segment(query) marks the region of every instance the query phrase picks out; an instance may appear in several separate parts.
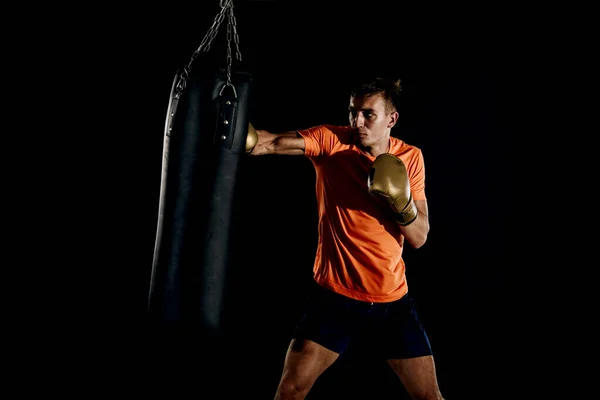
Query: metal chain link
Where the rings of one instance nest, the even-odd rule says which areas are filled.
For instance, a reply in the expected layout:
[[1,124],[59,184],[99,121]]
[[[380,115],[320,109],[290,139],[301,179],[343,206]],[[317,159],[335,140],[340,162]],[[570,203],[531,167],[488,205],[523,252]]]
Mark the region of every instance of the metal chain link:
[[232,63],[231,50],[231,40],[233,35],[234,42],[236,46],[236,57],[238,61],[241,61],[241,53],[239,49],[239,39],[237,31],[236,22],[235,16],[233,12],[233,4],[229,8],[228,24],[227,29],[227,85],[232,87],[231,80],[231,67]]
[[231,68],[232,64],[231,47],[231,43],[232,35],[236,48],[236,59],[241,62],[242,58],[239,48],[239,36],[238,36],[235,16],[233,10],[233,0],[220,0],[220,4],[221,10],[215,17],[211,26],[205,35],[200,45],[193,53],[189,62],[183,69],[181,73],[176,87],[174,95],[178,100],[185,89],[189,75],[191,71],[192,65],[195,60],[201,52],[208,52],[213,41],[217,35],[226,13],[228,12],[227,37],[227,56],[226,60],[227,64],[227,78],[226,85],[232,88],[236,96],[235,89],[231,82]]

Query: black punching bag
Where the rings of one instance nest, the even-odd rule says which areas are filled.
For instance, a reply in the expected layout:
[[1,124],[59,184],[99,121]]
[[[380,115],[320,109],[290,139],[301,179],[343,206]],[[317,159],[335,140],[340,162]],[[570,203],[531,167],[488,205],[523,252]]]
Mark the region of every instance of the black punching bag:
[[174,82],[168,109],[165,130],[158,221],[149,297],[149,313],[151,322],[164,326],[194,326],[209,334],[218,334],[222,326],[223,308],[230,249],[230,241],[239,162],[245,154],[249,122],[248,112],[253,78],[248,72],[228,72],[222,69],[196,68],[189,73],[183,93],[174,97],[177,86],[177,76]]

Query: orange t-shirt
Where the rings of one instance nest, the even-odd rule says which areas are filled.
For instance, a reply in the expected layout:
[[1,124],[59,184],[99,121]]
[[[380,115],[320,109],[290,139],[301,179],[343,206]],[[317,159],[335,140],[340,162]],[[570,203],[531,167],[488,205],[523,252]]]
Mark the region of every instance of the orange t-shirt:
[[[408,289],[402,255],[404,239],[392,214],[391,208],[385,199],[371,195],[368,191],[368,173],[374,158],[355,145],[351,128],[347,126],[322,125],[297,131],[305,140],[305,154],[313,163],[316,173],[316,197],[318,209],[318,241],[313,269],[315,280],[321,285],[335,292],[354,299],[370,302],[389,302],[399,299],[407,293]],[[390,137],[390,152],[398,157],[406,164],[413,200],[425,200],[425,177],[424,162],[421,150],[394,137]]]

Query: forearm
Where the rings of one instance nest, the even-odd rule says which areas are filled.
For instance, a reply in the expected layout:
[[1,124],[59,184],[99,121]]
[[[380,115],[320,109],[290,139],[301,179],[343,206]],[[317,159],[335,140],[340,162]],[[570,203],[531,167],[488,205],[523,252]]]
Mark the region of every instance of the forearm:
[[277,154],[280,155],[300,155],[304,154],[303,139],[298,135],[297,131],[290,131],[274,134],[264,130],[256,130],[258,138],[256,145],[250,154],[254,156],[259,155]]
[[421,209],[419,209],[417,214],[417,218],[410,224],[405,226],[400,225],[400,229],[407,242],[414,248],[419,248],[426,242],[428,234],[430,228],[429,221],[427,213]]

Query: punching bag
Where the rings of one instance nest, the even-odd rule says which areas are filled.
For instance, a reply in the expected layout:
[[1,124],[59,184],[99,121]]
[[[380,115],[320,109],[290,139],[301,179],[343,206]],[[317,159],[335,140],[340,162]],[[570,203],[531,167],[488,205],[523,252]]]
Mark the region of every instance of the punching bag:
[[247,72],[210,68],[195,68],[188,76],[182,95],[174,95],[177,84],[177,76],[173,83],[165,126],[158,221],[150,286],[148,309],[151,322],[165,326],[179,325],[193,326],[211,335],[218,334],[222,326],[224,297],[229,265],[230,242],[238,171],[240,159],[245,154],[249,123],[248,106],[252,88],[252,76]]

